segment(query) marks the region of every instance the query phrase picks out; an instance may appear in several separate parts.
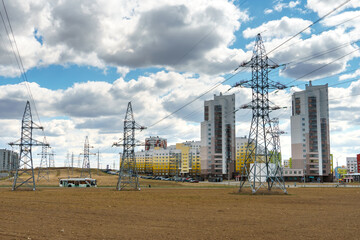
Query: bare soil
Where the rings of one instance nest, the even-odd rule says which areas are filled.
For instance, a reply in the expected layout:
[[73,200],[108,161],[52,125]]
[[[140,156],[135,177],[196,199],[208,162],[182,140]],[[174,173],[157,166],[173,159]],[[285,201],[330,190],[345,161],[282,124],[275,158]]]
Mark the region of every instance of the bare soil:
[[[359,239],[360,195],[360,188],[306,188],[288,189],[289,194],[253,195],[246,193],[237,193],[237,188],[196,188],[202,185],[183,185],[179,188],[180,183],[168,182],[166,187],[144,188],[140,191],[115,191],[114,187],[104,188],[58,188],[40,187],[35,191],[12,191],[7,187],[0,187],[0,239],[266,239]],[[110,176],[115,180],[116,185],[116,176]]]

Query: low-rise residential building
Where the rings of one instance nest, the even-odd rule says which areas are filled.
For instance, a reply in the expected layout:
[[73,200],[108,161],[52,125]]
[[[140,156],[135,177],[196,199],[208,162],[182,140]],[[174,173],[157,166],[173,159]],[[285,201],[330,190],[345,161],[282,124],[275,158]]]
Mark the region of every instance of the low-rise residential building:
[[285,168],[282,168],[282,174],[285,181],[292,181],[299,182],[303,181],[304,174],[303,169],[299,169],[287,168],[283,167]]
[[200,176],[201,169],[200,160],[200,141],[188,141],[183,143],[177,143],[176,145],[168,146],[166,149],[161,147],[155,147],[148,150],[143,150],[135,153],[137,169],[140,174],[150,174],[162,176],[191,176],[196,177]]

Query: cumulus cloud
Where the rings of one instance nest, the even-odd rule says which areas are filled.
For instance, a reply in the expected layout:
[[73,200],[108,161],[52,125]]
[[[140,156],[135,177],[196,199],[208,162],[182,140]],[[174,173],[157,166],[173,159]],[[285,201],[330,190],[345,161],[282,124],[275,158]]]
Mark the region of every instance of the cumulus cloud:
[[[29,83],[36,103],[38,113],[41,119],[50,143],[63,159],[67,151],[80,152],[86,135],[90,137],[103,152],[109,153],[115,149],[108,149],[121,135],[123,127],[123,122],[128,102],[131,100],[136,121],[143,126],[150,126],[170,113],[197,97],[200,89],[204,92],[216,83],[225,80],[221,77],[215,78],[206,76],[200,77],[195,77],[191,74],[162,71],[157,73],[139,77],[137,81],[133,80],[125,82],[121,77],[113,83],[97,82],[76,83],[72,86],[64,90],[52,90],[44,88],[35,83]],[[138,134],[137,138],[141,140],[150,135],[157,135],[165,137],[172,143],[199,138],[200,134],[199,122],[203,121],[203,100],[212,99],[214,92],[207,94],[186,108],[145,131]],[[29,95],[24,84],[0,85],[0,120],[8,130],[1,132],[6,136],[13,136],[0,142],[3,146],[8,142],[16,140],[19,136],[20,128],[19,124]],[[250,101],[248,89],[238,89],[238,105]],[[222,85],[216,89],[214,93],[224,92],[229,89],[229,85]],[[33,117],[34,121],[38,122],[35,111],[32,104]],[[36,138],[42,141],[42,137],[40,133]],[[12,124],[11,128],[4,124]],[[116,153],[113,157],[117,159]]]
[[273,10],[271,9],[265,9],[264,12],[264,14],[269,14],[273,12]]
[[334,30],[326,31],[318,35],[313,35],[309,38],[303,40],[299,39],[288,47],[283,47],[272,53],[272,57],[279,63],[288,63],[286,67],[280,71],[280,75],[302,80],[307,80],[316,79],[333,75],[341,72],[345,70],[348,62],[352,59],[359,56],[359,53],[355,50],[358,48],[356,44],[351,44],[351,40],[349,35],[345,34],[343,29],[338,29]]
[[[299,18],[291,18],[284,16],[279,20],[275,20],[267,22],[256,28],[248,28],[242,32],[245,38],[254,38],[259,32],[265,38],[281,38],[291,36],[295,34],[306,27],[313,22]],[[303,33],[310,34],[310,29],[308,29]]]
[[[289,3],[284,3],[283,0],[278,0],[274,1],[275,5],[274,5],[273,9],[265,9],[264,12],[265,14],[269,14],[273,12],[274,10],[278,12],[282,12],[283,9],[293,9],[301,3],[300,0],[293,1],[287,2]],[[301,9],[296,9],[299,10]]]
[[359,76],[360,76],[360,71],[359,69],[354,72],[355,73],[349,74],[344,74],[339,77],[339,80],[345,80],[355,78]]
[[[335,8],[341,5],[341,4],[346,1],[330,0],[308,0],[306,6],[309,9],[317,13],[318,13],[318,15],[322,17],[323,16]],[[336,13],[348,8],[353,8],[360,7],[360,2],[359,0],[355,0],[347,3],[342,7],[335,12]]]
[[[240,23],[249,20],[248,14],[244,11],[239,10],[233,3],[225,0],[217,1],[189,1],[183,0],[175,2],[166,0],[158,1],[156,5],[151,1],[144,1],[140,4],[135,0],[127,1],[125,5],[115,1],[96,0],[90,3],[83,0],[75,1],[69,0],[48,2],[44,0],[33,0],[25,2],[18,0],[7,2],[8,10],[20,51],[23,56],[25,69],[29,69],[37,66],[53,64],[74,64],[95,66],[104,69],[108,66],[116,67],[123,76],[131,69],[141,67],[150,67],[157,66],[171,69],[178,68],[182,71],[211,74],[228,72],[234,68],[234,56],[242,52],[228,48],[235,40],[234,32],[240,28]],[[14,59],[7,57],[12,55],[10,43],[0,46],[0,75],[7,76],[14,76],[18,74]],[[217,52],[216,58],[212,53]]]

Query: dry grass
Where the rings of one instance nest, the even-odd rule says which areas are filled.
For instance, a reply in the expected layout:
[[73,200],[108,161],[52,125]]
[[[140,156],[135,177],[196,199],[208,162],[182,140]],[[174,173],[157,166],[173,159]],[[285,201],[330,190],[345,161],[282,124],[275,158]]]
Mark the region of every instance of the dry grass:
[[289,189],[289,195],[278,194],[274,195],[262,195],[238,194],[235,188],[229,189],[147,188],[140,191],[128,191],[122,192],[116,191],[112,188],[72,188],[40,188],[36,191],[12,191],[8,188],[0,188],[0,239],[266,239],[357,239],[360,233],[358,221],[360,214],[360,189],[334,188],[327,188]]
[[[67,168],[54,168],[56,169],[51,169],[49,173],[49,177],[50,181],[45,181],[47,180],[42,179],[38,182],[37,180],[38,176],[38,169],[35,169],[36,186],[41,187],[55,187],[59,186],[59,179],[63,178],[74,177],[80,177],[81,173],[81,169],[75,168],[73,172],[68,170]],[[208,183],[185,183],[165,181],[143,179],[139,178],[141,188],[148,188],[150,184],[152,188],[153,187],[172,187],[170,188],[179,187],[197,187],[201,186],[206,187],[217,186],[219,185],[212,185]],[[97,179],[98,187],[115,187],[117,183],[118,179],[118,175],[112,175],[93,169],[91,170],[92,178]],[[0,186],[6,186],[10,187],[13,181],[8,179],[0,180]],[[219,187],[224,187],[223,185]]]

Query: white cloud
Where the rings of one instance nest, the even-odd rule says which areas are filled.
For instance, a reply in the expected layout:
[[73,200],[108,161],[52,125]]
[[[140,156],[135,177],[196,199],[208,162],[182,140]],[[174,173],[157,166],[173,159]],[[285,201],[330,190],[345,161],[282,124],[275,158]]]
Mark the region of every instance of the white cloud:
[[[293,78],[293,79],[308,80],[321,78],[337,74],[345,70],[348,62],[360,55],[355,44],[345,44],[351,42],[351,36],[345,33],[343,28],[339,28],[335,30],[326,31],[318,35],[313,35],[309,38],[303,40],[298,38],[284,46],[271,53],[270,58],[274,60],[279,64],[288,63],[286,67],[280,71],[280,75]],[[287,39],[283,39],[279,40],[274,40],[265,44],[267,49],[273,49]],[[344,56],[352,52],[354,52],[348,56]]]
[[265,9],[264,12],[264,14],[269,14],[273,12],[273,10],[271,9]]
[[293,8],[300,4],[300,0],[296,0],[298,1],[290,1],[288,5],[290,7],[288,8]]
[[[306,6],[309,9],[317,13],[321,17],[340,5],[346,1],[330,0],[308,0]],[[360,1],[358,0],[352,0],[336,11],[334,14],[338,13],[345,9],[349,8],[353,8],[360,7]]]
[[[125,2],[97,0],[90,3],[84,0],[74,1],[70,0],[58,1],[32,0],[27,2],[17,0],[6,3],[20,51],[24,60],[24,65],[27,70],[36,66],[55,64],[69,64],[89,65],[105,69],[109,66],[116,67],[121,74],[126,74],[129,68],[148,67],[155,66],[169,68],[176,68],[182,71],[211,74],[228,72],[234,68],[233,57],[237,51],[228,48],[235,40],[234,32],[240,28],[241,23],[250,19],[245,11],[240,11],[233,3],[226,0],[196,1],[181,0],[176,2],[167,0],[157,1],[141,1],[140,5],[137,0],[132,0]],[[10,44],[6,43],[0,47],[0,76],[14,76],[18,73],[11,51]],[[43,39],[42,45],[35,38],[34,33],[36,29],[36,36]],[[213,51],[219,54],[216,58],[209,56]]]
[[[284,3],[283,0],[276,0],[273,9],[267,9],[263,12],[266,14],[272,13],[273,11],[274,10],[278,12],[282,12],[283,9],[288,9],[286,8],[292,9],[294,8],[301,3],[300,0],[292,1],[291,1],[288,3]],[[301,9],[296,9],[299,10]]]
[[360,69],[356,70],[354,73],[350,74],[344,74],[339,77],[339,80],[345,80],[355,78],[359,76],[360,76]]
[[[157,73],[139,77],[137,81],[133,80],[127,82],[120,78],[112,84],[104,82],[95,82],[77,83],[64,90],[52,90],[41,87],[35,83],[30,83],[30,87],[33,93],[37,108],[49,142],[57,154],[58,163],[63,164],[67,151],[74,152],[77,156],[82,150],[85,136],[89,136],[90,143],[104,153],[113,156],[108,160],[108,164],[119,158],[116,152],[121,149],[114,150],[109,147],[121,136],[124,117],[128,101],[132,102],[135,118],[138,123],[145,126],[149,126],[198,96],[199,90],[204,91],[208,89],[216,83],[225,80],[220,77],[216,78],[205,76],[195,78],[192,74],[161,71]],[[148,130],[137,133],[137,138],[141,140],[150,135],[158,135],[167,138],[172,143],[200,138],[200,131],[199,124],[203,119],[202,109],[204,100],[211,99],[214,92],[211,92],[184,109],[156,125]],[[20,123],[28,94],[23,84],[0,86],[0,123],[7,130],[2,132],[2,136],[12,136],[5,139],[0,139],[0,146],[6,147],[8,142],[13,141],[20,137]],[[237,102],[242,104],[246,101],[250,101],[248,89],[240,89]],[[224,85],[216,88],[215,93],[224,92],[230,88]],[[34,138],[42,140],[41,132],[34,133]],[[34,122],[38,122],[34,108],[32,108]],[[36,148],[35,152],[41,150]]]
[[[279,20],[275,20],[267,22],[256,28],[248,28],[242,32],[245,38],[253,38],[259,33],[261,33],[262,37],[267,38],[282,38],[294,35],[295,34],[306,27],[312,23],[311,21],[300,19],[302,18],[289,18],[285,16]],[[309,34],[311,30],[309,29],[303,33]]]

